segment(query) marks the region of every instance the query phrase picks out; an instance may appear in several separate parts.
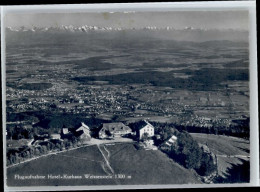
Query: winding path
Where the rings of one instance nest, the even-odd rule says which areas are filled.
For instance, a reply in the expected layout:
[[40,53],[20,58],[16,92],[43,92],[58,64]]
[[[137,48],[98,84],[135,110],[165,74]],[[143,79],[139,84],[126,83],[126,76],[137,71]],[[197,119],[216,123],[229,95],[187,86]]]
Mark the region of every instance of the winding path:
[[110,157],[110,153],[106,147],[104,146],[106,145],[103,146],[106,151],[108,155],[108,160]]
[[[114,174],[114,171],[109,162],[104,153],[101,149],[100,145],[97,145],[97,146],[105,161],[107,166],[112,174]],[[105,150],[107,151],[106,148]],[[111,175],[110,173],[109,175]]]

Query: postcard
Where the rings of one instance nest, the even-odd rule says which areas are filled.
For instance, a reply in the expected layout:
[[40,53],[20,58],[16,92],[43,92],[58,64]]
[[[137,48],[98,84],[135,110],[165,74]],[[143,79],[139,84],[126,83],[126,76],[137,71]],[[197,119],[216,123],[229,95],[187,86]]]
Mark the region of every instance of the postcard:
[[144,188],[185,188],[231,186],[256,186],[259,180],[257,84],[255,1],[241,2],[152,3],[128,4],[43,5],[39,6],[4,6],[1,10],[1,29],[3,100],[3,125],[5,186],[8,191],[16,190],[119,189]]

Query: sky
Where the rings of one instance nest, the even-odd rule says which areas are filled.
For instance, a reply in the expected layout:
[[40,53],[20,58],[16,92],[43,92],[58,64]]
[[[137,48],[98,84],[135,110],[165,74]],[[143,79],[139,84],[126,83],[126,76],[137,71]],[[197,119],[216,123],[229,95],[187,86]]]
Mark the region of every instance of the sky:
[[112,27],[135,28],[140,28],[146,26],[166,27],[167,26],[173,27],[177,29],[181,29],[190,26],[195,28],[220,29],[237,29],[248,30],[248,11],[170,11],[168,12],[130,12],[126,13],[120,12],[109,13],[111,12],[97,13],[90,12],[72,13],[11,13],[7,14],[5,19],[7,27],[13,27],[15,28],[23,26],[28,27],[52,27],[64,25],[72,25],[76,27],[84,25],[89,25],[103,27]]

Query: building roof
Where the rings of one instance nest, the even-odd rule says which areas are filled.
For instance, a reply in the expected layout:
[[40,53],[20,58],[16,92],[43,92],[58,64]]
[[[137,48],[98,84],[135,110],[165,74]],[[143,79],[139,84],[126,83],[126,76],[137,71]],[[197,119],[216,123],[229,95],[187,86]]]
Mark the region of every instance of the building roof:
[[81,126],[75,129],[77,131],[85,129],[90,130],[90,128],[85,124],[83,123],[85,122],[81,122]]
[[85,128],[89,129],[89,127],[83,122],[81,122],[81,125]]
[[174,135],[172,135],[170,139],[169,138],[168,142],[173,143],[177,140],[177,137]]
[[153,127],[147,120],[142,120],[136,123],[135,124],[134,126],[136,131],[141,129],[145,127],[147,125],[149,125]]
[[117,122],[119,123],[104,123],[102,127],[101,131],[104,130],[109,130],[110,132],[119,131],[131,131],[130,127],[129,127],[125,125],[121,122]]
[[173,145],[177,140],[177,137],[174,135],[173,135],[167,139],[164,143],[165,144],[169,146]]

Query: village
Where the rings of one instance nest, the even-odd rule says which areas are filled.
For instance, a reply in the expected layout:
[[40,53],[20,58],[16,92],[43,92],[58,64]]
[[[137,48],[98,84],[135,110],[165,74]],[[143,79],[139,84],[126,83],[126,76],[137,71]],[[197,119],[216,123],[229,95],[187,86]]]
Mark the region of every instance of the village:
[[[75,89],[59,82],[62,85],[54,84],[53,87],[45,90],[35,90],[15,89],[7,86],[7,100],[8,104],[7,113],[22,113],[30,111],[42,111],[60,113],[95,115],[101,118],[110,118],[114,116],[119,116],[127,119],[140,117],[145,118],[153,116],[158,116],[167,117],[170,121],[183,126],[195,126],[211,128],[212,126],[223,127],[227,127],[233,124],[233,120],[240,119],[245,119],[249,116],[240,113],[244,105],[232,101],[232,107],[229,103],[227,96],[223,96],[219,91],[217,99],[212,96],[216,95],[212,93],[208,99],[207,93],[199,92],[195,94],[190,92],[179,91],[170,89],[168,90],[160,90],[159,88],[147,85],[139,85],[133,89],[132,86],[108,85],[85,85],[80,87],[80,89]],[[229,114],[229,110],[237,111]],[[10,123],[12,120],[7,119]]]
[[[91,131],[90,127],[83,122],[82,121],[81,126],[74,128],[67,128],[65,127],[61,128],[60,134],[55,134],[47,135],[49,134],[35,135],[34,137],[28,144],[27,146],[23,146],[23,150],[19,151],[21,156],[26,156],[27,151],[31,151],[33,147],[34,149],[41,148],[62,150],[67,149],[71,147],[76,143],[74,146],[99,144],[111,142],[138,142],[143,148],[148,149],[155,150],[159,149],[154,145],[154,139],[160,139],[160,135],[154,133],[154,126],[150,124],[147,120],[142,120],[135,124],[134,130],[128,126],[121,122],[107,123],[103,123],[95,137]],[[174,136],[171,137],[168,142],[165,142],[165,145],[173,144],[178,139]],[[172,138],[176,138],[173,141]],[[8,147],[12,147],[10,144]]]

